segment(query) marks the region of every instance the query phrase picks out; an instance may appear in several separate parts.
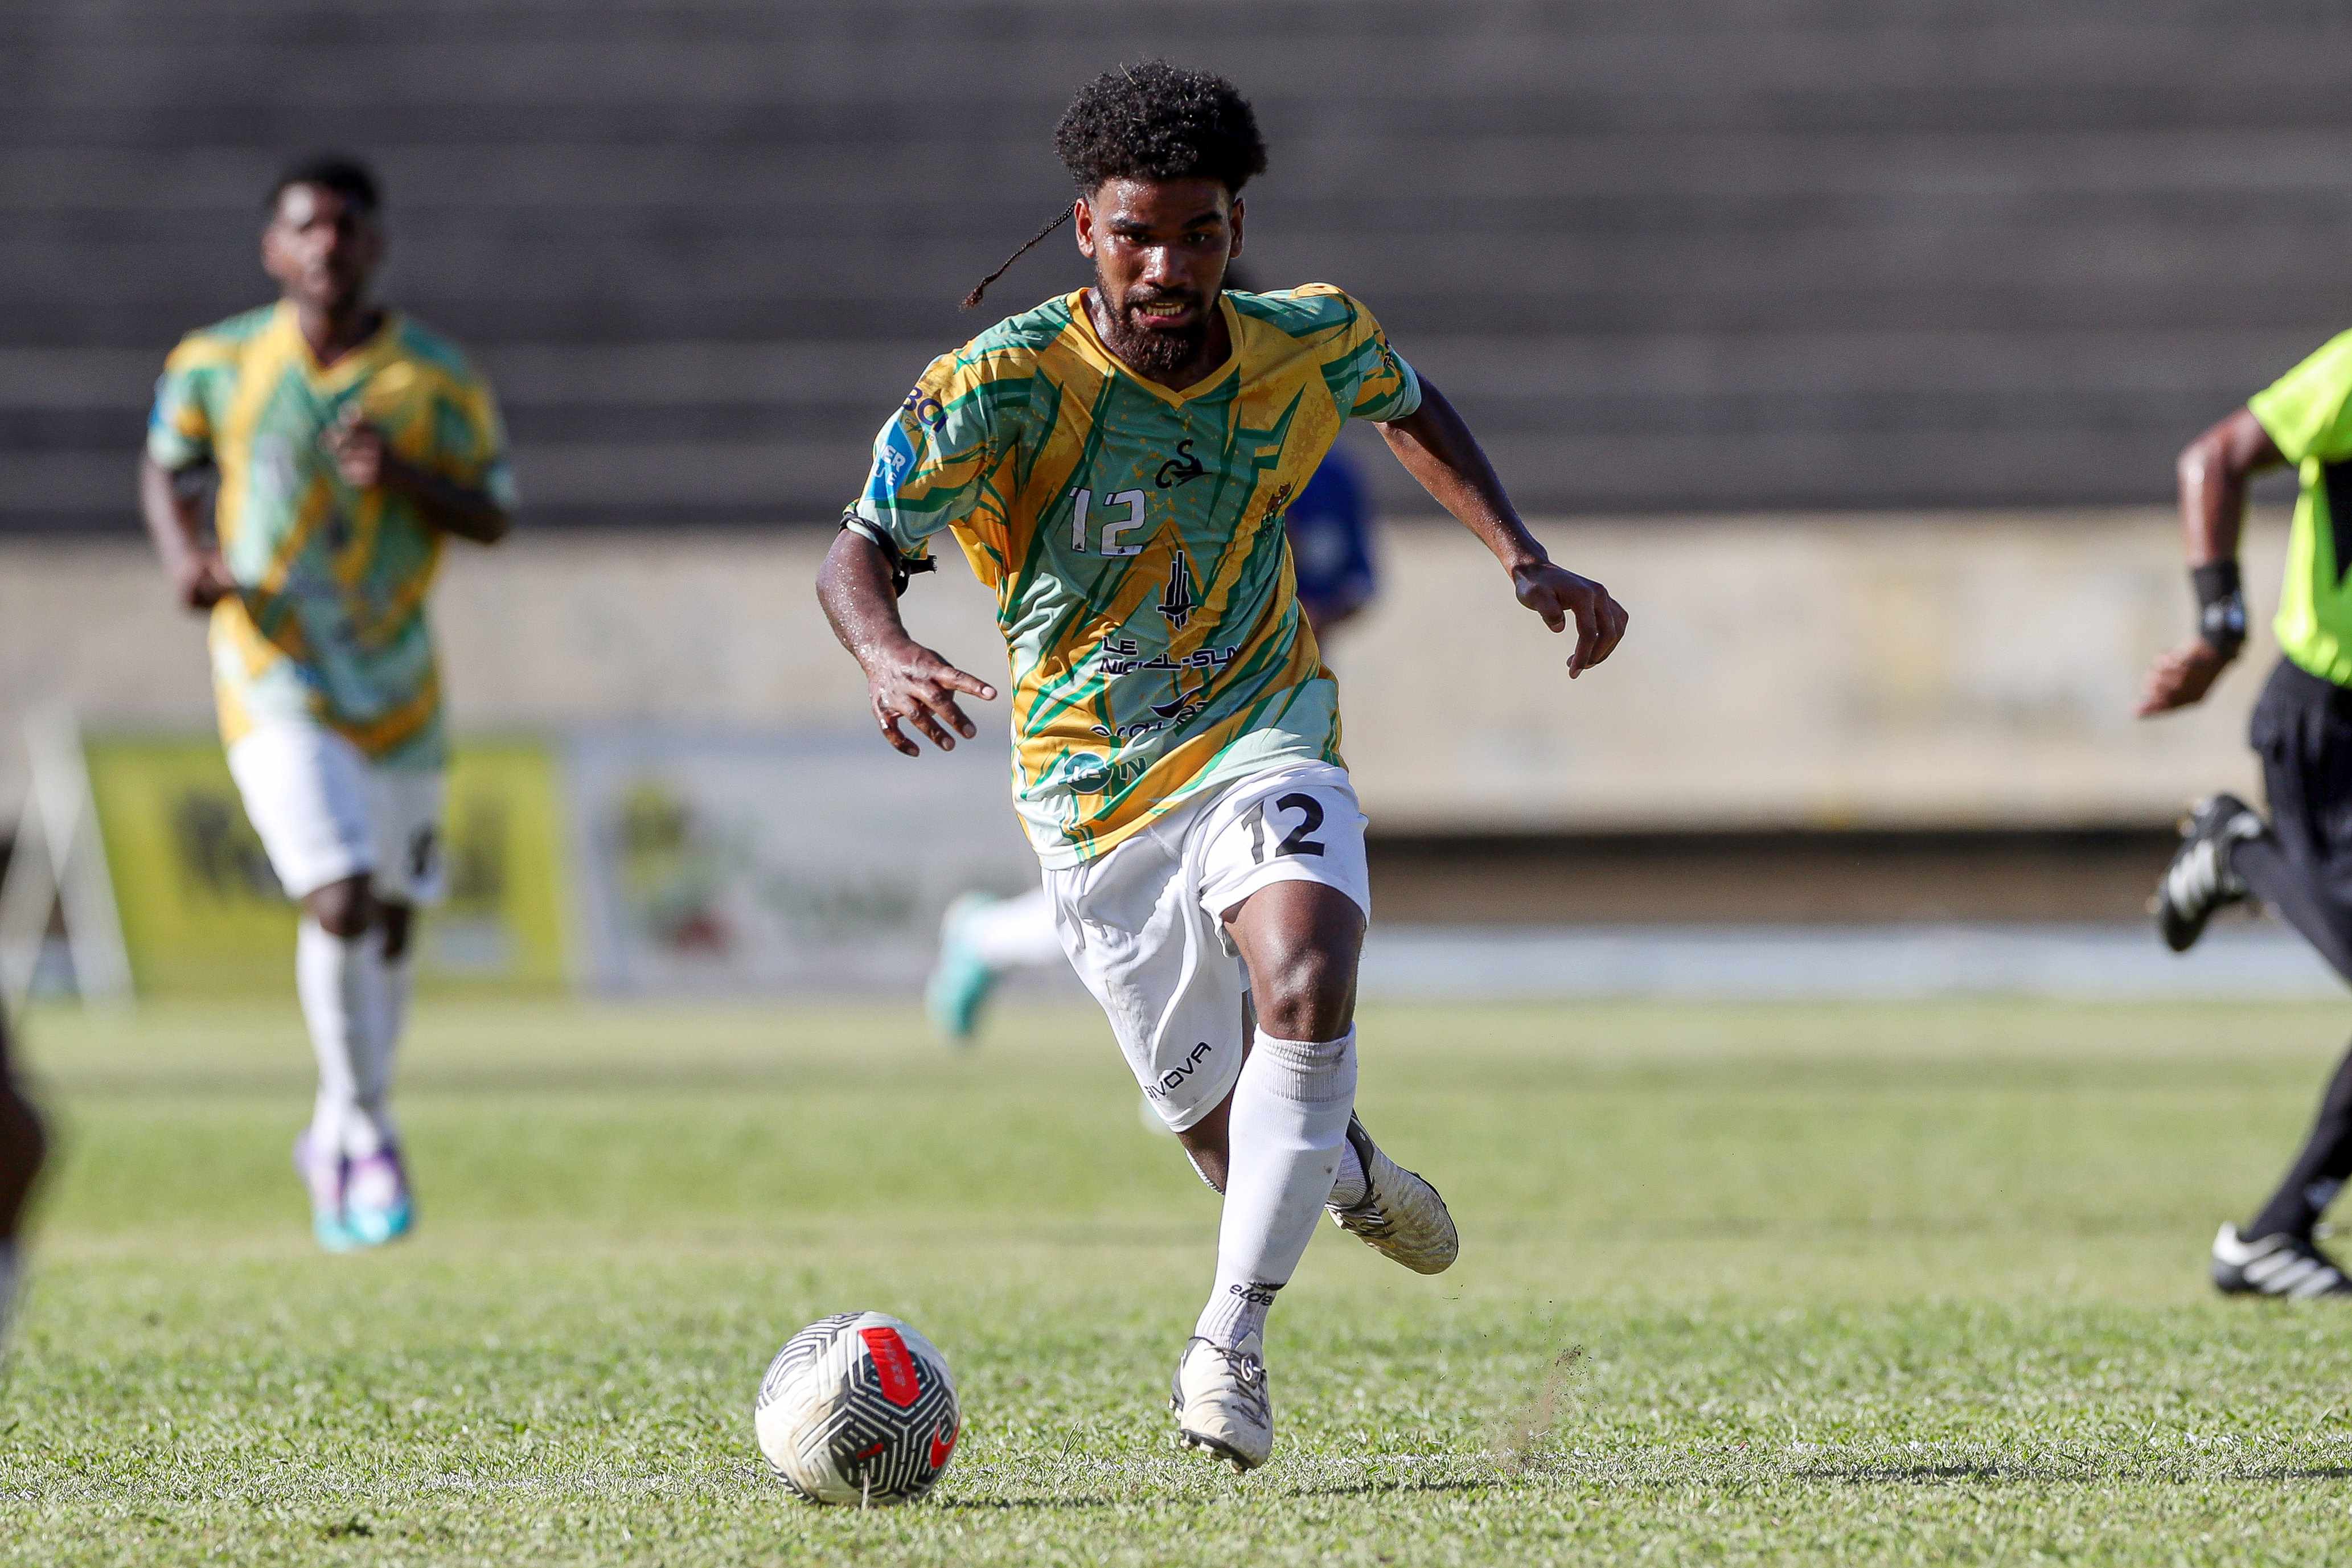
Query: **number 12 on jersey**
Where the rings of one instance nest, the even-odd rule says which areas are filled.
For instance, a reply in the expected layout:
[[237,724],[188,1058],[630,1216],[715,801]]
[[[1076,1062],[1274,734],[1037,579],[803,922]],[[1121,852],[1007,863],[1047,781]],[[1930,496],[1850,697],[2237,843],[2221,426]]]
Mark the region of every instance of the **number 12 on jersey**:
[[[1097,552],[1107,557],[1130,557],[1141,553],[1142,544],[1118,542],[1119,537],[1142,526],[1147,492],[1138,489],[1116,493],[1103,499],[1104,517]],[[1072,493],[1071,546],[1082,553],[1088,551],[1089,509],[1095,498],[1090,489],[1079,488]],[[1109,521],[1108,515],[1113,508],[1125,508],[1125,518]]]

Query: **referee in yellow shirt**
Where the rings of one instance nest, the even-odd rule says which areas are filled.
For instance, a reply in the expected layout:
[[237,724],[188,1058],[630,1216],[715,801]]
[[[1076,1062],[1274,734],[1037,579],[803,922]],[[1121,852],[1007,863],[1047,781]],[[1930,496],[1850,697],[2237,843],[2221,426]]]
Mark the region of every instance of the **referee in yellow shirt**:
[[[2352,982],[2352,332],[2343,333],[2191,443],[2178,461],[2179,501],[2199,618],[2198,636],[2157,659],[2137,709],[2147,718],[2200,701],[2244,643],[2246,615],[2236,559],[2250,476],[2287,462],[2299,468],[2301,485],[2275,628],[2284,656],[2255,704],[2249,740],[2262,760],[2270,820],[2231,795],[2215,795],[2196,806],[2152,904],[2161,935],[2175,952],[2193,945],[2214,910],[2252,897],[2273,906],[2348,982]],[[2224,1293],[2296,1298],[2352,1294],[2352,1281],[2315,1243],[2315,1223],[2352,1173],[2352,1053],[2335,1068],[2309,1136],[2275,1192],[2243,1227],[2224,1223],[2212,1247],[2211,1279]]]

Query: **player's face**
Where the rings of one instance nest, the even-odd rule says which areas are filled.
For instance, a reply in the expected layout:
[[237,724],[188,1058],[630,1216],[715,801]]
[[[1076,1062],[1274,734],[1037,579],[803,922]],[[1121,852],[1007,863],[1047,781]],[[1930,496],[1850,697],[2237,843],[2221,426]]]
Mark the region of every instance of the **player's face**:
[[263,235],[263,266],[287,295],[300,304],[334,315],[362,303],[383,249],[382,228],[371,210],[323,186],[297,184],[283,191]]
[[1174,369],[1197,356],[1207,342],[1228,263],[1241,251],[1243,210],[1222,182],[1211,179],[1150,180],[1119,178],[1107,182],[1076,205],[1078,247],[1096,265],[1098,294],[1110,329],[1108,346],[1123,359],[1144,369]]

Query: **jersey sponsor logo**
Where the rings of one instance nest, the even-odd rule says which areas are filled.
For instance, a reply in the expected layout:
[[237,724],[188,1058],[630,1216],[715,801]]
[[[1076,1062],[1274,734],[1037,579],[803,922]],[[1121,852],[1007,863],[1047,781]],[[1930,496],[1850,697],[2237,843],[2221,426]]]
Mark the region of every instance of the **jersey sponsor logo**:
[[871,490],[877,496],[886,498],[892,496],[914,465],[915,456],[912,440],[904,426],[894,422],[888,428],[877,452]]
[[1165,1099],[1197,1071],[1200,1065],[1214,1049],[1210,1043],[1203,1041],[1196,1045],[1183,1061],[1165,1071],[1157,1082],[1147,1090],[1149,1097],[1155,1099]]
[[1124,638],[1099,643],[1095,655],[1105,677],[1118,677],[1141,670],[1166,671],[1197,670],[1211,671],[1223,668],[1238,655],[1239,644],[1219,649],[1203,647],[1172,660],[1164,651],[1146,659],[1137,641]]
[[901,1408],[911,1406],[920,1394],[919,1383],[912,1358],[898,1331],[887,1327],[872,1327],[859,1331],[877,1374],[879,1391],[886,1401]]
[[1192,443],[1189,438],[1177,442],[1177,457],[1169,458],[1160,465],[1154,480],[1158,489],[1166,489],[1179,487],[1202,476],[1206,471],[1204,464],[1192,452]]
[[902,405],[902,409],[935,433],[942,430],[945,423],[943,407],[939,399],[929,395],[919,385],[908,394]]
[[1181,630],[1189,621],[1197,607],[1184,558],[1180,552],[1172,560],[1170,577],[1158,609],[1174,628]]

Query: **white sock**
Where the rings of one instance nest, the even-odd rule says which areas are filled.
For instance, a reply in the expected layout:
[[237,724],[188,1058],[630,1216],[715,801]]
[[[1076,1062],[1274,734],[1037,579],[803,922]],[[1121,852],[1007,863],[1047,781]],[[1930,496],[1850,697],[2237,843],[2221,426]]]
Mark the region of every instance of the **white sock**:
[[1066,957],[1055,927],[1051,900],[1043,889],[985,906],[964,917],[960,933],[971,946],[977,956],[993,971],[1059,964]]
[[360,1104],[360,1086],[369,1074],[372,1052],[368,1038],[379,1007],[373,995],[379,974],[373,931],[351,941],[337,937],[306,917],[298,929],[297,966],[298,993],[319,1068],[319,1085],[310,1132],[312,1150],[321,1157],[335,1151],[355,1158],[374,1152],[382,1141],[373,1121]]
[[1354,1096],[1357,1075],[1352,1030],[1335,1041],[1302,1043],[1259,1034],[1239,1076],[1230,1110],[1228,1173],[1214,1287],[1195,1327],[1196,1335],[1233,1347],[1262,1329],[1275,1293],[1287,1283],[1312,1237],[1332,1192]]
[[394,962],[382,956],[379,938],[368,943],[369,960],[376,967],[372,989],[373,1018],[367,1036],[366,1068],[358,1084],[357,1103],[371,1120],[382,1142],[397,1142],[397,1132],[389,1107],[394,1065],[404,1032],[414,983],[413,952]]

